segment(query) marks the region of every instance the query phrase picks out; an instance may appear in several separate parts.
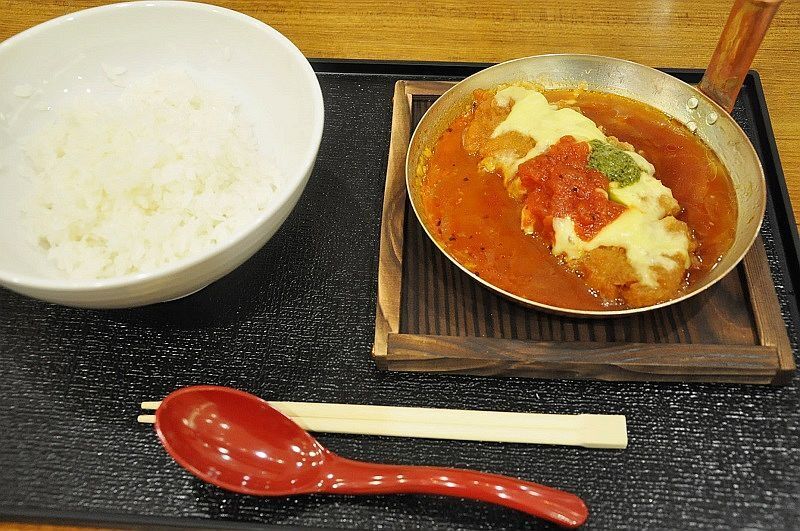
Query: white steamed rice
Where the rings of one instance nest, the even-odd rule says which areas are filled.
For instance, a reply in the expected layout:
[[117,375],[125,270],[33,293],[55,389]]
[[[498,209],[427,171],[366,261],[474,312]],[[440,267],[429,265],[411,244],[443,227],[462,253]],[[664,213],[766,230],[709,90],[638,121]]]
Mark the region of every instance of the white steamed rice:
[[25,209],[35,239],[55,266],[71,278],[89,279],[114,277],[153,270],[176,260],[195,255],[228,239],[251,222],[268,206],[276,190],[276,171],[260,151],[251,126],[243,120],[235,103],[225,96],[200,87],[185,71],[162,70],[129,85],[114,103],[84,99],[76,101],[51,124],[34,134],[25,151],[34,173],[34,201]]

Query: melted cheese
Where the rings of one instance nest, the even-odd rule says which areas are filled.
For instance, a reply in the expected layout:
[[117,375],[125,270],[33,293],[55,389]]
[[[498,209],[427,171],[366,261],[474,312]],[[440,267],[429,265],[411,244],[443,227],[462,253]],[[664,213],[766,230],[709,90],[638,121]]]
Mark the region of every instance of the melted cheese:
[[[607,225],[590,241],[584,241],[576,233],[573,220],[568,217],[553,219],[553,227],[555,234],[555,241],[552,251],[554,255],[563,255],[569,260],[579,259],[587,252],[600,247],[620,247],[625,249],[628,260],[642,284],[653,287],[658,285],[653,267],[661,267],[669,271],[681,264],[685,269],[690,263],[688,252],[689,241],[685,232],[670,230],[670,225],[674,222],[674,218],[654,219],[635,208],[629,208],[613,221]],[[683,264],[675,261],[673,257],[683,260]]]
[[[625,249],[628,260],[642,284],[656,288],[658,284],[654,268],[659,267],[670,270],[681,265],[685,268],[690,265],[688,236],[684,231],[671,229],[676,218],[666,217],[678,206],[671,191],[654,176],[656,168],[643,157],[632,151],[625,151],[642,170],[639,181],[623,188],[614,182],[610,183],[609,198],[629,208],[606,226],[590,241],[584,241],[576,233],[573,220],[568,217],[553,219],[555,238],[552,255],[562,255],[568,260],[578,259],[591,250],[601,247],[619,247]],[[497,91],[494,102],[505,108],[513,103],[509,115],[492,131],[493,138],[509,132],[516,132],[534,139],[537,145],[521,158],[508,153],[499,153],[482,161],[483,168],[491,171],[502,169],[505,185],[513,196],[522,195],[515,177],[520,164],[541,154],[563,137],[569,135],[580,141],[600,140],[606,142],[607,138],[592,120],[573,109],[558,107],[549,103],[544,95],[537,90],[518,85],[513,85]],[[523,231],[526,226],[523,213]]]
[[648,161],[642,156],[634,151],[627,151],[626,149],[625,154],[626,152],[643,171],[651,176],[655,174],[655,167]]
[[654,177],[655,167],[639,154],[631,151],[625,151],[643,171],[638,182],[621,188],[617,182],[611,182],[609,186],[609,199],[628,207],[637,209],[652,219],[660,219],[674,211],[673,207],[677,205],[671,190]]
[[[506,185],[513,179],[520,165],[545,151],[564,136],[571,135],[578,141],[602,140],[607,142],[607,138],[591,119],[570,108],[561,108],[549,103],[544,95],[537,90],[519,85],[512,85],[498,91],[495,96],[495,101],[499,106],[506,107],[514,103],[509,115],[493,130],[493,138],[512,131],[533,138],[537,145],[521,158],[517,158],[511,153],[501,153],[488,157],[481,161],[482,168],[489,172],[501,169]],[[621,192],[618,202],[627,206],[646,206],[637,200],[644,192],[640,189],[632,189],[626,194]],[[640,166],[644,174],[654,175],[654,168],[644,157],[632,151],[625,151]],[[650,193],[656,191],[655,183],[648,181],[645,186]],[[658,190],[660,195],[666,192],[671,198],[671,193],[667,187]]]
[[638,182],[622,188],[615,182],[610,183],[609,190],[609,198],[613,201],[628,207],[637,209],[651,219],[659,220],[672,212],[671,206],[676,204],[670,189],[662,184],[658,179],[653,176],[643,172]]
[[519,85],[512,85],[498,91],[495,95],[495,102],[502,107],[506,107],[510,104],[526,97],[532,89],[527,88]]
[[499,105],[507,106],[509,99],[514,100],[514,104],[508,116],[493,130],[493,138],[512,131],[531,137],[536,141],[536,146],[524,157],[524,161],[544,152],[564,136],[571,135],[578,141],[600,140],[605,141],[606,137],[591,119],[570,108],[559,108],[549,103],[543,94],[535,90],[516,86],[512,86],[501,90],[495,95],[495,100]]

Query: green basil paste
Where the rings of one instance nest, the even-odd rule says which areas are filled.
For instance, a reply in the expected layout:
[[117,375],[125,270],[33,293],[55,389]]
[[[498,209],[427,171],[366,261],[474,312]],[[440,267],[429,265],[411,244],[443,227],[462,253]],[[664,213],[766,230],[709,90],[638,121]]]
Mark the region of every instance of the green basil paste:
[[605,175],[610,181],[617,182],[620,187],[626,187],[639,181],[642,170],[636,163],[633,158],[624,151],[607,143],[597,140],[591,140],[589,143],[592,149],[589,156],[588,167],[598,170]]

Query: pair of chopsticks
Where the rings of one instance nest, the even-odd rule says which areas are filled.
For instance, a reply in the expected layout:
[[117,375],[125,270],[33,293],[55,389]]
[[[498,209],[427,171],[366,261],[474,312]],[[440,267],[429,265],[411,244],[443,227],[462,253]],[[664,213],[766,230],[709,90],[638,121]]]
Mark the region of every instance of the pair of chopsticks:
[[[307,431],[319,432],[461,440],[580,446],[590,448],[608,448],[619,449],[627,447],[626,417],[622,415],[607,415],[585,414],[567,415],[404,407],[296,402],[267,402]],[[161,404],[157,400],[141,403],[142,410],[155,411]],[[137,420],[141,423],[155,423],[155,414],[141,414]]]

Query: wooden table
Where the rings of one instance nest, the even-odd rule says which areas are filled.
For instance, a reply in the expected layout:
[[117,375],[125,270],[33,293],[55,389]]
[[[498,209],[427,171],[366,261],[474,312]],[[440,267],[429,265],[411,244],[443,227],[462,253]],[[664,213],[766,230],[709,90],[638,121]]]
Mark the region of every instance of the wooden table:
[[[704,67],[710,57],[729,8],[729,2],[699,2],[695,0],[652,0],[637,2],[637,8],[612,0],[579,1],[551,0],[536,1],[448,0],[434,2],[373,0],[272,0],[264,3],[253,0],[215,0],[217,4],[241,11],[267,22],[291,39],[308,57],[488,62],[497,62],[521,56],[558,52],[590,53],[614,56],[658,67]],[[755,61],[754,68],[760,72],[792,201],[800,206],[800,102],[793,85],[800,77],[800,2],[784,2]],[[0,41],[47,19],[80,9],[105,3],[93,0],[44,0],[38,1],[0,0]],[[11,524],[0,525],[0,529],[55,529],[45,526]],[[795,218],[799,219],[800,207],[796,207]]]

